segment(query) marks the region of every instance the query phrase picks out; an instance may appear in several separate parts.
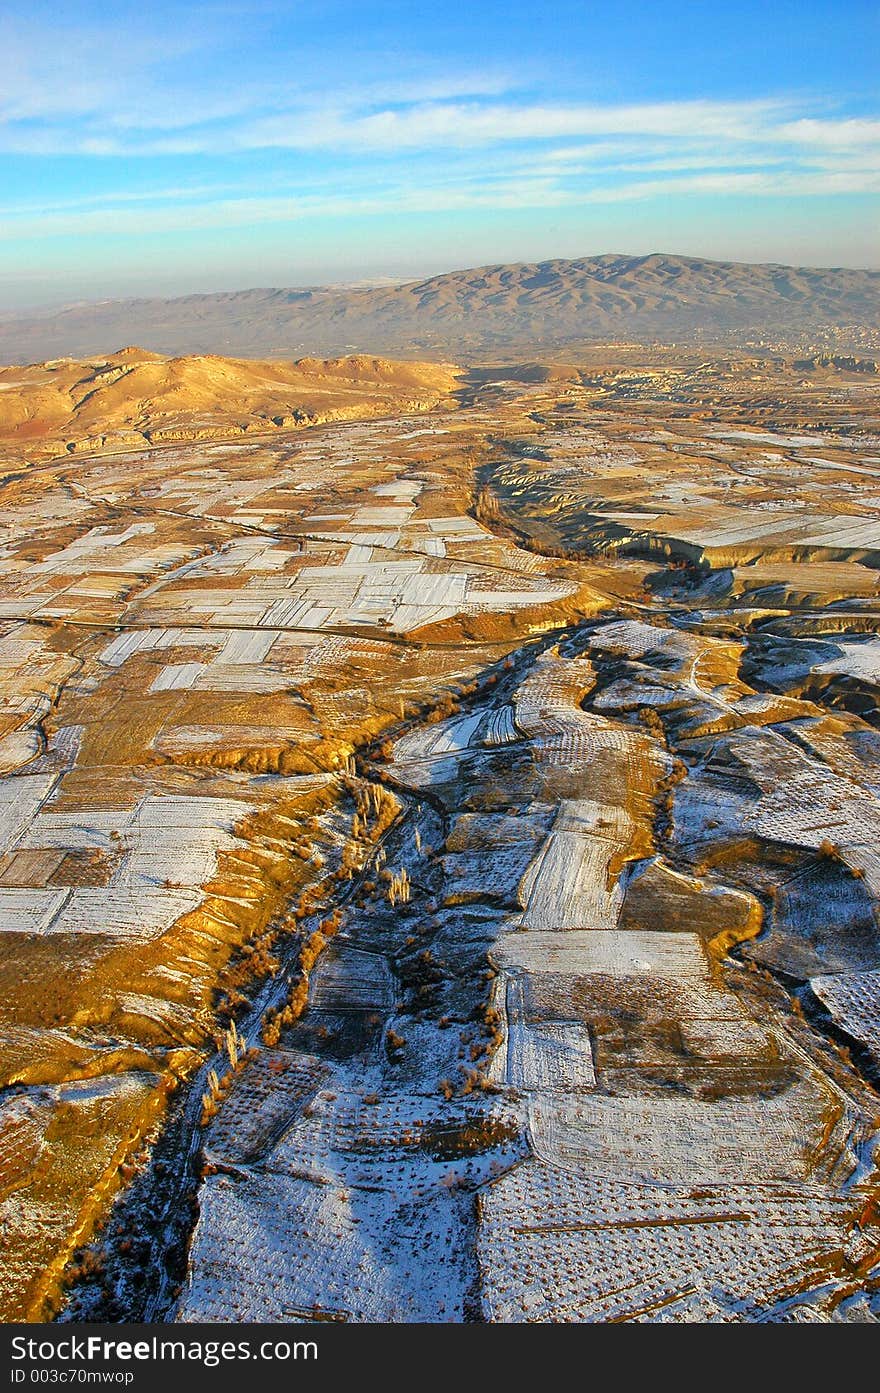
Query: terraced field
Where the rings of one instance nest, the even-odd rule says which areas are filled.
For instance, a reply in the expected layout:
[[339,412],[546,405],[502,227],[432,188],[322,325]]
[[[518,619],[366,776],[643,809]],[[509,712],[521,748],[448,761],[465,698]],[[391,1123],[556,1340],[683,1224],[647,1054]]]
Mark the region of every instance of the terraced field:
[[278,428],[270,435],[10,461],[0,495],[0,913],[4,1056],[0,1180],[9,1254],[0,1294],[5,1319],[463,1321],[875,1321],[880,1315],[878,980],[880,976],[880,714],[877,703],[880,417],[875,386],[856,373],[804,382],[783,364],[686,359],[674,374],[634,373],[631,361],[550,375],[508,366],[464,376],[417,411]]

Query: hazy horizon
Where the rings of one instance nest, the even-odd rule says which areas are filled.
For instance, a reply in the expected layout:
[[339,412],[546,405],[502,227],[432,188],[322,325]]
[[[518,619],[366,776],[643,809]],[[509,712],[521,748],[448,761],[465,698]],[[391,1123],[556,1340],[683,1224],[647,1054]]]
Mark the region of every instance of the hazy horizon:
[[[617,255],[645,259],[653,256],[736,263],[736,258],[716,258],[659,247],[649,251],[627,253],[608,249],[562,257],[551,254],[537,258],[519,257],[503,263],[486,261],[476,265],[431,266],[420,272],[341,278],[333,278],[329,272],[326,278],[314,277],[258,284],[216,284],[194,285],[168,291],[144,289],[116,295],[84,295],[61,299],[55,297],[20,305],[0,305],[0,318],[15,318],[29,314],[40,316],[80,306],[97,306],[124,300],[183,299],[195,296],[246,294],[276,290],[348,290],[399,286],[450,274],[486,268],[500,264],[507,265],[588,260]],[[857,270],[880,271],[880,267],[861,264],[825,266],[786,262],[774,259],[765,261],[742,261],[742,265],[797,265],[800,269],[818,271]]]

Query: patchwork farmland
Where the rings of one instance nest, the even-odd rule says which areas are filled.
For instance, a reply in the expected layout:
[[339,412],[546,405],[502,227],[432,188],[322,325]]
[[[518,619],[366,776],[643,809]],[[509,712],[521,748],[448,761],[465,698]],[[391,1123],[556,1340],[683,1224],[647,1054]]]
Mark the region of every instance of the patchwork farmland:
[[122,438],[90,421],[88,438],[7,447],[0,490],[0,964],[3,981],[0,1200],[8,1243],[0,1297],[4,1320],[862,1322],[880,1319],[878,982],[880,978],[880,709],[877,702],[880,420],[874,382],[855,371],[804,379],[784,362],[728,353],[722,361],[624,347],[570,366],[452,369],[346,395],[343,407],[203,436],[181,417]]

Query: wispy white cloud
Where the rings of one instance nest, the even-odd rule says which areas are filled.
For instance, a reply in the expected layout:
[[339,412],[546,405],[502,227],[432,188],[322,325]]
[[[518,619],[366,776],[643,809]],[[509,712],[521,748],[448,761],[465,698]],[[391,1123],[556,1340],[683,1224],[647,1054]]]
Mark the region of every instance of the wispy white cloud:
[[102,23],[90,28],[79,25],[66,25],[61,17],[49,25],[23,13],[17,14],[0,15],[0,120],[6,123],[69,121],[94,117],[105,120],[132,96],[139,83],[152,92],[159,106],[162,72],[174,61],[188,56],[198,48],[198,35],[187,22],[161,29],[146,24],[114,28],[112,15],[102,17]]
[[367,113],[338,110],[278,114],[247,123],[232,134],[237,148],[337,149],[359,151],[407,151],[423,148],[466,146],[590,136],[692,136],[696,130],[708,138],[748,139],[778,107],[775,103],[750,103],[676,102],[623,106],[496,102],[443,102],[415,103],[403,108],[388,107]]
[[[832,159],[871,163],[880,151],[880,120],[801,112],[792,100],[722,102],[705,100],[623,104],[537,102],[521,99],[498,74],[433,77],[426,93],[405,79],[376,83],[307,98],[281,83],[237,87],[235,91],[161,100],[148,87],[133,98],[124,65],[113,77],[61,83],[74,112],[60,121],[50,94],[39,118],[15,119],[24,93],[7,95],[7,119],[0,122],[0,150],[34,156],[55,154],[107,160],[292,153],[306,158],[351,161],[367,156],[382,161],[417,157],[449,159],[458,152],[502,152],[529,148],[535,159],[574,170],[617,161],[621,173],[654,158],[657,172],[684,169],[824,165]],[[129,86],[124,98],[118,90],[120,83]]]
[[804,173],[724,170],[663,177],[634,178],[614,185],[576,186],[563,184],[552,175],[522,171],[518,177],[417,186],[410,181],[388,184],[375,190],[346,193],[318,192],[296,196],[258,196],[195,201],[168,195],[164,206],[101,205],[71,210],[58,209],[39,216],[24,211],[16,218],[7,218],[0,227],[0,243],[41,238],[159,236],[164,234],[224,229],[231,230],[278,223],[293,224],[315,218],[341,219],[410,214],[432,214],[484,209],[573,208],[581,206],[635,202],[661,197],[827,197],[843,194],[880,194],[879,169]]
[[[325,111],[330,90],[334,111],[354,117],[358,111],[498,97],[512,90],[511,74],[489,64],[446,72],[434,62],[392,66],[380,77],[363,76],[356,81],[329,54],[317,65],[306,55],[281,55],[281,62],[254,61],[254,22],[259,18],[252,5],[210,6],[215,22],[219,10],[233,27],[205,23],[205,5],[179,6],[170,23],[156,23],[150,6],[145,6],[141,18],[104,11],[93,24],[65,23],[62,14],[48,22],[39,16],[0,14],[0,147],[8,152],[162,154],[172,148],[170,138],[150,145],[150,132],[176,134],[179,148],[206,152],[227,147],[219,130],[243,131],[263,120],[283,119],[306,125]],[[225,50],[226,61],[211,67],[212,52]],[[241,51],[235,51],[235,28],[241,32]]]
[[[357,81],[347,72],[332,82],[305,62],[245,71],[236,83],[188,79],[188,65],[202,61],[204,29],[183,11],[176,26],[113,27],[113,16],[91,28],[41,25],[23,18],[0,20],[0,154],[81,158],[91,169],[126,160],[126,186],[64,199],[1,201],[2,239],[106,235],[135,236],[316,218],[483,208],[568,207],[669,197],[828,197],[880,193],[880,116],[848,115],[799,96],[756,100],[686,100],[625,103],[536,99],[523,76],[498,69],[395,71]],[[187,161],[201,158],[220,178],[192,185],[179,172]],[[154,161],[166,171],[155,186],[131,174]],[[248,5],[229,4],[229,24],[246,24]]]
[[697,194],[719,196],[743,195],[774,198],[783,197],[824,197],[843,194],[880,194],[880,171],[861,170],[846,172],[799,173],[726,171],[669,179],[644,179],[593,192],[586,196],[586,201],[608,203],[639,200],[662,196]]
[[880,146],[880,119],[866,118],[829,118],[821,119],[804,117],[799,119],[783,122],[773,131],[774,139],[786,142],[817,147],[829,147],[843,149],[866,146]]

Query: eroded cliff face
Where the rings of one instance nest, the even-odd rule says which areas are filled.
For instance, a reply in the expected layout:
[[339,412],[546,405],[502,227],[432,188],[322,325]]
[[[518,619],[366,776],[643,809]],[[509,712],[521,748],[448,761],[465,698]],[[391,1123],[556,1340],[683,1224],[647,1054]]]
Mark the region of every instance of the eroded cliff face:
[[[868,481],[879,443],[854,421],[871,387],[831,405],[819,387],[759,410],[751,373],[726,366],[637,381],[619,372],[474,375],[456,403],[422,415],[322,427],[272,441],[206,444],[59,463],[7,483],[0,661],[8,706],[2,737],[0,904],[7,989],[4,1183],[12,1236],[6,1316],[186,1320],[749,1320],[870,1318],[875,1300],[878,924],[874,538],[880,518]],[[707,379],[717,403],[693,418]]]

